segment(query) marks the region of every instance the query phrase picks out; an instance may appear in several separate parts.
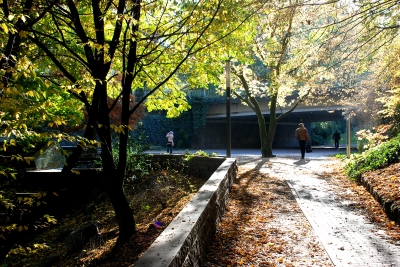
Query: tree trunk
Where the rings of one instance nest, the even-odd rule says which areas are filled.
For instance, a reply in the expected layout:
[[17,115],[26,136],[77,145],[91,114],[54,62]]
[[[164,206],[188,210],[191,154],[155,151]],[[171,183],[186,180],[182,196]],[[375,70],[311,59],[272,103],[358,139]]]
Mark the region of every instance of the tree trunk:
[[273,155],[272,148],[274,138],[276,130],[277,122],[275,116],[271,117],[270,115],[270,121],[268,129],[267,134],[264,138],[265,138],[263,142],[264,145],[263,150],[263,157],[275,157],[275,155]]
[[[135,234],[137,230],[136,225],[133,214],[125,194],[123,187],[124,172],[119,171],[113,170],[115,171],[108,171],[104,172],[107,181],[108,187],[108,191],[109,195],[113,208],[115,212],[115,216],[118,223],[119,229],[119,233],[116,248],[123,244],[127,242],[131,236]],[[109,165],[114,165],[113,162],[108,162],[113,159],[111,158],[106,159],[107,162],[103,162],[103,167],[107,167]]]
[[259,126],[261,145],[261,150],[263,159],[264,158],[274,157],[272,149],[273,140],[275,135],[276,127],[277,123],[276,114],[276,97],[272,97],[271,99],[270,110],[270,119],[269,123],[268,132],[267,129],[265,119],[258,104],[257,106],[256,104],[257,109],[255,110],[257,115]]
[[261,145],[262,157],[265,158],[274,157],[273,153],[272,148],[273,141],[276,129],[276,121],[272,119],[269,124],[268,131],[266,129],[266,125],[264,117],[263,119],[264,121],[261,125],[259,120],[260,130]]
[[[123,183],[125,172],[125,168],[119,169],[115,168],[114,160],[113,160],[111,143],[102,143],[102,153],[101,153],[103,172],[107,183],[107,187],[112,206],[115,212],[115,216],[118,223],[119,229],[119,234],[116,247],[117,248],[122,244],[129,240],[129,239],[136,231],[136,226],[133,214],[123,189]],[[103,140],[110,140],[111,134],[108,127],[102,127],[100,131],[103,136]]]
[[269,125],[268,130],[267,132],[267,128],[264,116],[260,113],[260,115],[257,113],[258,122],[259,126],[259,131],[261,143],[261,150],[262,156],[263,158],[274,157],[272,150],[272,146],[275,133],[276,129],[276,122],[273,117],[269,119],[271,119]]
[[258,121],[259,128],[259,132],[261,143],[261,149],[262,157],[270,157],[272,156],[272,152],[271,145],[268,149],[267,138],[268,134],[267,131],[265,119],[262,113],[261,114],[261,110],[256,110],[256,113]]
[[[103,125],[102,127],[98,129],[98,133],[101,137],[102,145],[102,151],[101,153],[103,172],[106,178],[110,198],[119,228],[119,233],[117,243],[115,248],[117,248],[124,243],[136,232],[136,226],[133,214],[123,189],[123,181],[124,181],[126,165],[127,131],[125,135],[121,134],[120,137],[120,143],[124,144],[119,146],[119,155],[125,155],[119,163],[117,169],[115,165],[112,153],[112,140],[109,113],[107,103],[107,95],[105,90],[102,90],[100,98],[100,108],[99,123]],[[106,82],[105,80],[102,84],[106,90]]]

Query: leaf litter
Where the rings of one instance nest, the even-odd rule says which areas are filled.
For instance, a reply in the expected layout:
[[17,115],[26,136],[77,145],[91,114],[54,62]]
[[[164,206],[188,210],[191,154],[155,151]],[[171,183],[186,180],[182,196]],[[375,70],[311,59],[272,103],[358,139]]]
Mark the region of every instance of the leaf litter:
[[[311,226],[299,207],[285,179],[284,165],[274,167],[274,175],[263,173],[259,168],[272,168],[273,162],[263,159],[256,160],[253,165],[249,164],[249,159],[242,159],[238,158],[239,171],[238,176],[230,194],[225,214],[218,227],[215,239],[203,267],[228,266],[286,266],[334,266]],[[379,204],[369,192],[362,186],[353,181],[348,180],[343,167],[343,162],[335,158],[330,158],[321,170],[316,170],[320,179],[325,179],[328,183],[331,190],[342,199],[347,201],[360,213],[364,214],[380,231],[385,232],[390,241],[400,245],[400,226],[389,220]],[[384,170],[380,170],[369,173],[365,176],[374,177],[375,186],[390,196],[399,196],[392,191],[397,187],[400,175],[400,164],[390,166]]]
[[[170,169],[166,170],[161,169],[150,173],[141,183],[126,182],[123,187],[135,218],[137,229],[137,233],[115,253],[113,249],[118,237],[118,226],[112,206],[108,198],[98,195],[94,198],[103,200],[96,203],[96,210],[89,219],[82,212],[84,206],[74,208],[62,217],[55,226],[37,234],[34,240],[24,246],[15,246],[6,259],[7,267],[32,266],[44,266],[47,258],[52,255],[58,255],[60,260],[50,266],[66,267],[77,266],[100,266],[119,267],[132,266],[169,224],[181,210],[192,198],[205,181],[202,179],[186,175]],[[79,252],[71,254],[67,253],[67,245],[65,238],[68,233],[77,229],[89,221],[97,223],[101,235],[100,239],[94,238]]]
[[256,168],[241,167],[239,163],[238,177],[232,188],[224,217],[218,227],[215,239],[212,245],[204,267],[217,266],[326,266],[333,266],[328,256],[298,205],[289,187],[284,179],[270,176],[261,172]]
[[[239,171],[237,179],[232,187],[224,216],[221,221],[203,267],[220,266],[286,266],[333,266],[326,252],[312,228],[300,209],[289,187],[282,176],[285,172],[277,170],[274,176],[260,172],[260,164],[249,167],[240,164],[246,160],[238,158]],[[110,253],[117,239],[118,229],[111,206],[107,200],[98,204],[92,219],[98,222],[103,237],[101,242],[91,242],[80,252],[67,256],[64,243],[59,240],[60,234],[67,229],[75,229],[82,225],[84,219],[80,211],[76,210],[66,215],[57,226],[39,234],[33,242],[24,247],[18,245],[7,258],[8,266],[39,266],[48,255],[55,254],[61,255],[61,261],[55,266],[132,266],[136,261],[193,196],[193,182],[189,185],[184,183],[188,178],[163,171],[153,177],[162,186],[154,187],[150,192],[144,187],[141,195],[134,197],[132,188],[127,188],[127,194],[132,203],[136,203],[135,218],[138,224],[138,233],[114,255]],[[366,216],[389,237],[391,242],[400,244],[400,226],[388,219],[379,204],[364,187],[353,181],[349,181],[339,160],[332,158],[326,171],[319,174],[321,178],[326,180],[337,195],[350,202],[351,206]],[[379,190],[398,200],[399,192],[395,190],[399,183],[400,171],[400,164],[394,164],[386,168],[366,174],[366,178]],[[265,161],[261,164],[266,168],[271,167],[271,162]],[[163,223],[161,228],[153,227],[156,221]],[[170,202],[162,199],[170,199]]]

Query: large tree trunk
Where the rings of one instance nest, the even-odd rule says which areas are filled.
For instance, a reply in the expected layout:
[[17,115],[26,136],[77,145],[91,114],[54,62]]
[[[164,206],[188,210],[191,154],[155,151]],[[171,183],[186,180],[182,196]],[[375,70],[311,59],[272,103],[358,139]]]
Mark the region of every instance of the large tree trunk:
[[258,110],[256,110],[259,126],[261,145],[262,158],[274,157],[272,149],[273,140],[274,138],[277,124],[276,113],[276,97],[271,97],[270,108],[270,119],[269,123],[268,132],[267,129],[265,119],[258,105],[255,107],[258,107]]
[[261,146],[262,157],[265,158],[271,157],[275,157],[275,155],[273,155],[272,146],[275,133],[276,129],[276,124],[277,126],[276,120],[272,119],[270,122],[268,128],[268,132],[266,129],[266,125],[264,117],[262,122],[261,123],[259,118]]
[[[132,84],[134,79],[133,75],[134,69],[137,63],[137,40],[132,38],[129,42],[128,60],[126,70],[124,73],[122,92],[122,102],[121,125],[125,126],[124,130],[119,136],[119,160],[116,172],[116,177],[113,177],[113,173],[110,173],[110,196],[119,226],[119,234],[116,249],[121,244],[125,243],[136,231],[136,223],[123,189],[123,182],[125,175],[127,160],[128,139],[129,133],[129,119],[131,114],[130,107],[130,98],[132,91]],[[136,3],[133,9],[133,17],[139,21],[140,17],[140,0],[135,0]],[[138,24],[132,24],[132,31],[135,36],[138,31]]]
[[258,123],[259,127],[259,132],[261,144],[261,153],[263,158],[274,157],[272,150],[272,146],[276,128],[276,124],[277,124],[276,120],[275,115],[270,115],[270,121],[268,130],[267,132],[267,127],[265,119],[263,114],[258,104],[254,104],[254,110],[257,116]]
[[270,121],[267,133],[267,135],[263,137],[263,145],[264,143],[263,152],[263,157],[275,157],[275,155],[273,155],[272,148],[274,138],[276,130],[277,122],[275,116],[270,116]]
[[125,167],[116,169],[115,166],[112,154],[111,133],[108,126],[105,127],[101,127],[99,132],[102,136],[102,139],[107,141],[102,143],[102,150],[101,155],[102,161],[103,173],[106,179],[108,192],[115,214],[116,219],[119,227],[119,234],[116,247],[117,249],[122,244],[129,240],[129,239],[136,231],[136,226],[133,214],[123,189],[123,183],[125,172]]
[[123,187],[124,172],[118,171],[112,168],[114,165],[112,157],[108,157],[105,159],[103,159],[103,168],[108,170],[103,172],[106,177],[108,187],[108,191],[109,195],[113,208],[115,212],[115,216],[118,223],[119,229],[119,234],[117,242],[116,247],[117,248],[122,244],[128,241],[131,236],[135,234],[136,230],[136,225],[133,214],[125,194]]
[[272,149],[270,145],[268,148],[267,140],[267,136],[268,136],[265,119],[262,113],[261,114],[261,110],[256,110],[257,120],[258,118],[259,132],[261,144],[261,149],[262,157],[271,157],[268,155],[272,155]]
[[[107,101],[106,81],[101,83],[104,87],[101,92],[100,101],[100,108],[99,123],[104,125],[98,129],[98,133],[100,134],[102,143],[102,150],[101,154],[103,170],[106,179],[110,198],[119,228],[119,234],[116,246],[115,248],[117,248],[122,244],[129,240],[129,239],[136,231],[136,226],[133,214],[123,189],[123,183],[125,175],[126,164],[127,134],[128,136],[127,129],[125,135],[120,134],[120,147],[118,169],[115,165],[112,153],[112,140],[109,113]],[[121,125],[126,125],[125,121],[121,121]],[[128,100],[129,98],[129,92],[128,94]]]

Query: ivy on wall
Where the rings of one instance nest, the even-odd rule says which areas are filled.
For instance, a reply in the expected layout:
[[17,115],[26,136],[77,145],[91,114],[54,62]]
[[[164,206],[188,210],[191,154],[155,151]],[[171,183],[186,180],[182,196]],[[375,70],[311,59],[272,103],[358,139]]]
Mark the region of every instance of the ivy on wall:
[[191,107],[189,111],[183,113],[177,118],[169,119],[171,118],[166,118],[165,113],[160,111],[148,113],[142,120],[142,129],[147,137],[150,144],[154,146],[158,146],[165,147],[167,142],[166,135],[169,131],[174,131],[174,139],[175,147],[182,149],[190,148],[192,145],[193,139],[197,137],[201,130],[206,124],[207,114],[206,114],[210,103],[223,101],[223,99],[216,97],[209,97],[198,95],[196,96],[189,96],[188,101]]

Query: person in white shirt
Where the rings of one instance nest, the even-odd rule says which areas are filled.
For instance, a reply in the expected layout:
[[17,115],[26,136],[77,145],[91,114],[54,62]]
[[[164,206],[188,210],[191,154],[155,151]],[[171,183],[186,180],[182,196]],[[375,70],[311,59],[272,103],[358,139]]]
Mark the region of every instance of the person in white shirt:
[[171,132],[168,132],[166,136],[167,138],[167,153],[170,153],[171,155],[172,151],[172,147],[174,146],[174,142],[173,141],[174,135],[173,131],[169,131]]

